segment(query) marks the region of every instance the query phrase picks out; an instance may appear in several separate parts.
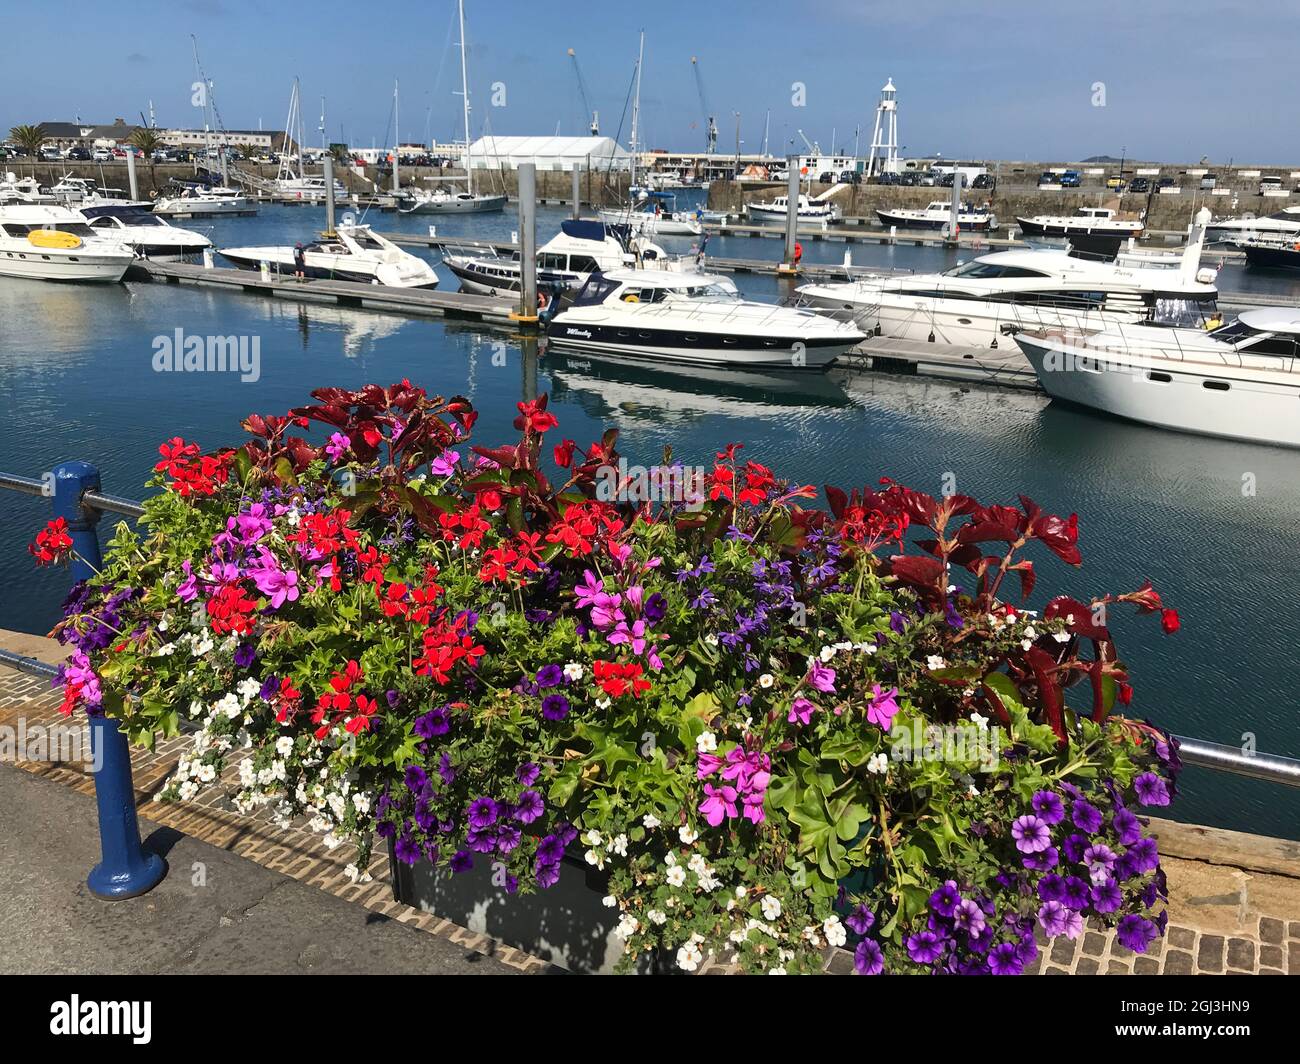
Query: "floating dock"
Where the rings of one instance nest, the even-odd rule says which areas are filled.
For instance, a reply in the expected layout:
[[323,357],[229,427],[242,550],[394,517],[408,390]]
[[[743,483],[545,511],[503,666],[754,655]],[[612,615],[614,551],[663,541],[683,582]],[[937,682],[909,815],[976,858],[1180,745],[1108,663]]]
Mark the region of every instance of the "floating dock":
[[442,317],[493,324],[521,325],[512,316],[517,310],[517,300],[458,292],[445,292],[434,289],[409,289],[349,281],[318,279],[304,280],[272,273],[268,280],[257,271],[145,260],[137,260],[127,277],[158,282],[212,287],[304,302],[320,302],[428,317]]

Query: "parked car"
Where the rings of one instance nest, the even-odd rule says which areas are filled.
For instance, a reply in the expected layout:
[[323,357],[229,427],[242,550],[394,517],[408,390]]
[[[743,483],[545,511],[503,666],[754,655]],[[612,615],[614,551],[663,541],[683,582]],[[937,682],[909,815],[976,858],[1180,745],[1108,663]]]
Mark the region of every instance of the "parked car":
[[1111,176],[1106,181],[1106,188],[1114,191],[1123,192],[1127,186],[1126,180],[1121,176]]
[[1265,192],[1281,190],[1283,186],[1281,177],[1273,175],[1266,175],[1260,178],[1258,190],[1262,196]]
[[996,189],[996,182],[994,176],[987,173],[977,174],[970,186],[974,189]]
[[62,159],[61,153],[57,149],[51,148],[43,148],[39,154],[39,158],[43,161],[47,161],[51,162],[58,161]]
[[861,184],[862,176],[859,171],[851,169],[846,169],[841,172],[839,179],[840,183]]
[[917,174],[917,185],[923,187],[935,187],[936,183],[936,175],[932,172],[925,172]]
[[78,146],[70,149],[67,154],[67,159],[78,161],[91,161],[91,155],[85,148]]
[[1039,175],[1038,182],[1038,186],[1053,185],[1059,185],[1059,176],[1051,171],[1044,171]]
[[1076,170],[1066,170],[1066,171],[1060,175],[1060,184],[1062,188],[1076,188],[1080,187],[1082,183],[1081,174]]
[[1172,188],[1177,187],[1177,182],[1172,177],[1163,177],[1158,180],[1157,191],[1167,188]]
[[784,168],[782,169],[777,169],[770,172],[769,176],[771,180],[782,181],[788,181],[789,177],[789,170]]
[[889,172],[881,173],[875,176],[876,183],[882,185],[898,186],[903,184],[902,176],[897,173]]
[[1132,179],[1128,187],[1129,193],[1136,193],[1145,194],[1149,192],[1151,186],[1148,178],[1139,176]]
[[817,179],[818,183],[825,184],[836,184],[836,174],[832,171],[825,171],[820,174]]
[[1201,190],[1212,190],[1216,188],[1217,184],[1217,175],[1208,174],[1202,176],[1200,180],[1200,186]]

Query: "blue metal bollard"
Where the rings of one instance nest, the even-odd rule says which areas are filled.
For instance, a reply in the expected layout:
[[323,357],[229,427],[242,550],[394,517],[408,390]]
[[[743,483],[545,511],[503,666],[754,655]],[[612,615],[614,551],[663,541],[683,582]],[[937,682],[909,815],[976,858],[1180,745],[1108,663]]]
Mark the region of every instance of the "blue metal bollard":
[[[136,813],[129,745],[114,719],[90,718],[89,725],[101,845],[101,861],[90,872],[86,883],[93,894],[107,900],[120,900],[144,894],[158,884],[166,874],[167,865],[161,856],[143,851]],[[83,494],[101,489],[98,469],[82,461],[69,461],[54,467],[53,515],[65,518],[77,557],[71,563],[73,582],[89,578],[103,565],[96,528],[98,514],[82,505]]]

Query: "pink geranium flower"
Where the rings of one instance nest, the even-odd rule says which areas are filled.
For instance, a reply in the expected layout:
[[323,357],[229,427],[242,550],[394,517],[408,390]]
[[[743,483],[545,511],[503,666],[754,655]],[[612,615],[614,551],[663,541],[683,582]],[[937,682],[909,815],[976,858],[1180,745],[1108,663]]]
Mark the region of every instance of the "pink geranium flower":
[[879,684],[873,684],[873,692],[874,696],[867,709],[867,720],[886,731],[891,729],[893,719],[900,709],[897,700],[898,692],[897,688],[892,688],[887,692],[883,692]]

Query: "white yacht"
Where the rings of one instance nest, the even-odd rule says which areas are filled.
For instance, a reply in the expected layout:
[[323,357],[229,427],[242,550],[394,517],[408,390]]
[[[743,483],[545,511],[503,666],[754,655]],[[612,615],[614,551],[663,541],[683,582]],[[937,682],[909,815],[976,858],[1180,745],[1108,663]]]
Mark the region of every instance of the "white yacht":
[[[274,187],[277,194],[291,198],[324,202],[327,186],[323,176],[297,176],[292,175],[274,180]],[[336,179],[332,182],[335,200],[343,200],[348,194],[346,187]]]
[[120,281],[135,257],[131,249],[114,239],[97,234],[80,215],[64,207],[52,205],[0,205],[0,275],[46,280],[115,283]]
[[176,258],[199,253],[214,246],[208,237],[195,231],[173,226],[159,216],[137,206],[111,204],[90,206],[80,205],[74,208],[96,233],[113,238],[128,246],[139,256],[149,258]]
[[1050,396],[1139,422],[1185,432],[1300,448],[1300,308],[1260,308],[1243,312],[1237,321],[1211,331],[1146,325],[1119,327],[1088,336],[1066,333],[1019,333],[1015,338]]
[[[628,227],[590,220],[565,219],[561,224],[561,231],[538,250],[537,257],[537,287],[573,291],[582,287],[594,272],[636,267],[676,269],[687,269],[688,259],[671,257],[659,246],[651,242],[634,239]],[[463,291],[491,295],[520,290],[520,266],[518,252],[503,255],[490,250],[449,248],[443,252],[442,261],[459,280]]]
[[1145,223],[1141,220],[1119,218],[1114,210],[1097,207],[1079,207],[1073,215],[1065,216],[1041,215],[1026,218],[1018,216],[1016,220],[1022,234],[1029,236],[1113,236],[1123,238],[1141,236]]
[[848,282],[807,284],[797,290],[808,305],[851,316],[868,331],[893,338],[969,347],[994,347],[1015,331],[1052,328],[1086,332],[1102,330],[1113,324],[1152,320],[1198,324],[1214,310],[1217,293],[1214,271],[1199,267],[1204,229],[1197,229],[1190,245],[1179,254],[1122,249],[1112,261],[1059,249],[1031,249],[990,253],[937,274],[868,275]]
[[662,210],[614,209],[599,210],[600,218],[607,223],[627,225],[636,232],[648,236],[699,236],[703,231],[701,214],[697,212]]
[[169,217],[205,217],[223,215],[256,215],[257,205],[240,191],[226,187],[186,186],[179,195],[160,197],[153,205],[154,213]]
[[[839,219],[842,213],[840,207],[836,204],[821,200],[810,200],[808,196],[800,194],[796,206],[798,221],[825,223]],[[769,202],[749,202],[745,204],[745,212],[753,221],[786,221],[789,211],[788,196],[779,196]]]
[[[905,229],[941,230],[950,224],[952,215],[951,203],[941,200],[931,201],[925,209],[897,209],[893,210],[877,209],[876,213],[882,224]],[[963,230],[980,232],[997,230],[999,225],[996,215],[987,210],[961,203],[958,214],[958,225]]]
[[[371,230],[369,225],[343,225],[337,226],[334,236],[322,235],[320,239],[302,246],[304,264],[303,271],[306,277],[353,281],[397,287],[430,289],[437,286],[438,279],[431,265],[425,260],[407,252]],[[220,254],[240,268],[258,270],[264,261],[279,275],[295,275],[295,246],[281,245],[222,249]]]
[[65,174],[63,178],[49,190],[50,194],[66,206],[77,208],[88,206],[111,204],[121,206],[130,206],[145,210],[151,210],[154,204],[148,201],[130,200],[123,190],[115,188],[100,188],[88,179]]
[[576,348],[586,352],[685,365],[734,366],[775,370],[824,370],[837,357],[865,339],[857,327],[801,309],[743,300],[731,279],[716,275],[655,270],[617,270],[593,274],[571,304],[564,307],[550,319],[546,330],[550,343],[559,348]]
[[1270,236],[1300,238],[1300,206],[1289,206],[1264,217],[1257,217],[1248,214],[1240,217],[1211,221],[1207,227],[1207,240],[1211,242]]
[[17,204],[33,205],[58,203],[58,197],[43,189],[35,177],[30,177],[19,179],[13,171],[7,171],[0,183],[0,205]]

